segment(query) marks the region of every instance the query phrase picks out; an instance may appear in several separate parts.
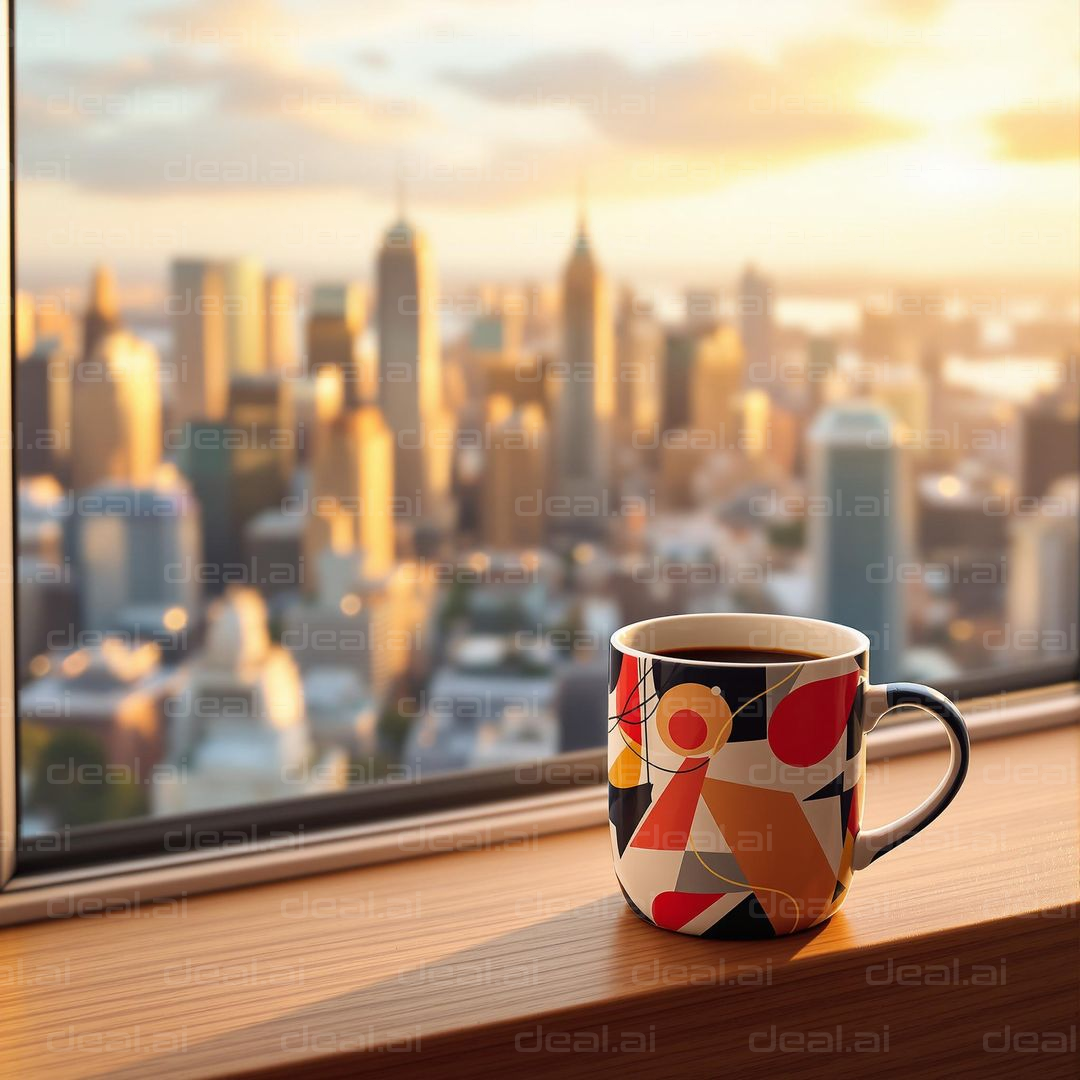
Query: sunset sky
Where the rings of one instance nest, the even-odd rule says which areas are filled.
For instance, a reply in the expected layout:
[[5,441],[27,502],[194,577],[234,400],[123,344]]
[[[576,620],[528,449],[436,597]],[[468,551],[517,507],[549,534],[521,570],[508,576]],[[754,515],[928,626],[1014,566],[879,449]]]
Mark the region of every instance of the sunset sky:
[[429,232],[444,281],[557,274],[570,244],[579,178],[584,177],[596,249],[613,275],[653,283],[724,283],[749,258],[782,277],[943,279],[966,275],[1058,282],[1076,278],[1080,240],[1080,18],[1075,0],[700,0],[424,0],[197,0],[193,3],[21,0],[16,10],[20,270],[31,287],[79,282],[97,260],[114,264],[125,287],[161,282],[173,253],[251,253],[306,280],[344,275],[369,280],[377,240],[394,214],[395,177],[401,175],[411,216]]

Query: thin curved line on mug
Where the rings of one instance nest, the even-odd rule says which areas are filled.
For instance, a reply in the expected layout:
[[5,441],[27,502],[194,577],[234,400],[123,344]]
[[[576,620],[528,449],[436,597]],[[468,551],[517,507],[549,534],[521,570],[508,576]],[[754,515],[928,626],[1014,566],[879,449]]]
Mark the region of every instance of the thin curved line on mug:
[[[636,707],[632,708],[628,707],[624,712],[608,716],[609,721],[614,720],[615,722],[608,730],[609,735],[622,724],[640,725],[652,718],[664,693],[674,685],[674,672],[670,681],[660,691],[656,691],[654,681],[654,692],[642,699]],[[627,714],[638,709],[644,710],[646,705],[651,703],[655,704],[653,709],[644,713],[643,719],[637,720],[631,720],[627,718]],[[641,677],[633,690],[638,690],[650,674],[655,674],[650,666]]]
[[[649,766],[673,775],[683,773],[689,774],[705,766],[712,760],[711,755],[716,752],[720,740],[724,733],[724,728],[719,732],[712,747],[708,752],[709,756],[700,764],[688,769],[671,769],[661,766],[640,754],[627,740],[626,734],[617,723],[613,728],[609,730],[609,734],[617,727],[626,748]],[[730,727],[735,717],[747,707],[799,674],[805,664],[800,664],[787,675],[777,683],[745,702],[731,714],[725,727]],[[630,723],[644,723],[650,716],[641,721],[626,721]]]
[[652,695],[635,708],[643,710],[643,719],[633,720],[628,718],[628,714],[634,710],[628,709],[626,714],[615,717],[615,723],[606,731],[609,735],[623,724],[637,726],[644,724],[654,716],[659,706],[661,695]]
[[763,691],[745,702],[732,714],[732,719],[751,704],[788,682],[792,677],[797,677],[805,666],[805,663],[799,663],[791,672],[778,682],[772,686],[768,687]]
[[688,841],[693,852],[704,869],[709,873],[726,883],[750,889],[755,894],[760,891],[764,891],[778,894],[786,898],[794,905],[796,913],[796,924],[801,916],[801,909],[796,899],[781,889],[760,885],[756,885],[746,882],[738,882],[726,877],[709,867],[697,850],[693,840],[692,833],[688,833]]
[[[632,693],[639,690],[650,674],[650,669],[646,667],[642,674],[634,685],[630,693]],[[613,692],[618,689],[618,678],[616,684],[612,691]]]
[[[608,730],[609,735],[621,724],[640,725],[649,719],[655,713],[655,709],[659,702],[661,695],[654,693],[644,698],[636,705],[627,708],[624,712],[607,717],[609,721],[614,719],[614,723]],[[628,718],[630,714],[651,704],[655,705],[653,709],[645,715],[643,719],[633,720]]]
[[[626,715],[638,708],[643,708],[647,703],[658,700],[670,686],[665,686],[663,691],[659,692],[654,689],[653,693],[644,697],[637,706],[629,707],[622,712],[607,717],[609,721],[615,720],[615,724],[608,730],[609,735],[619,723],[641,724],[641,720],[635,721],[626,719]],[[632,694],[638,692],[653,671],[651,665],[643,673],[629,693]]]

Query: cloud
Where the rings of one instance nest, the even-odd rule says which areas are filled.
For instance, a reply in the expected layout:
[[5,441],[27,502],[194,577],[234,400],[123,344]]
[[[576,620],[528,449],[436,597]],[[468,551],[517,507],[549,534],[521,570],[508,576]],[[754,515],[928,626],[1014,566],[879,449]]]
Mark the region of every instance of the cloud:
[[1042,163],[1080,160],[1080,108],[1076,105],[1063,105],[1059,108],[1049,108],[1041,110],[1024,110],[998,114],[989,119],[989,127],[996,140],[998,157],[1009,161],[1033,163]]
[[[25,179],[63,177],[84,188],[135,193],[175,192],[184,185],[231,190],[267,186],[323,186],[341,183],[371,183],[402,137],[428,124],[427,111],[415,101],[382,97],[360,91],[334,70],[309,68],[286,59],[266,60],[253,53],[207,57],[189,49],[164,49],[151,55],[98,65],[71,61],[45,61],[20,73],[18,144],[20,175]],[[389,174],[377,180],[384,190],[392,188]]]
[[270,53],[293,49],[311,34],[311,25],[300,14],[290,11],[277,0],[190,0],[143,13],[140,24],[162,43],[170,47],[181,46],[218,47],[233,53]]
[[356,58],[359,63],[366,67],[378,70],[384,70],[390,68],[390,59],[387,53],[380,49],[368,48],[360,50],[356,55]]
[[913,24],[926,24],[935,21],[949,4],[951,0],[879,0],[880,6],[889,14],[902,21]]
[[288,61],[268,61],[248,55],[207,58],[190,49],[167,49],[150,55],[127,58],[112,64],[92,64],[75,61],[48,61],[33,66],[20,75],[21,96],[31,103],[42,103],[54,112],[79,111],[91,127],[106,115],[114,120],[141,114],[151,119],[155,113],[178,113],[211,121],[220,110],[242,114],[280,115],[286,119],[299,112],[314,115],[350,114],[372,127],[392,113],[419,112],[418,105],[407,111],[402,103],[358,91],[334,70],[313,68]]
[[750,155],[787,163],[906,137],[912,130],[907,124],[864,108],[857,100],[859,93],[893,56],[892,52],[865,43],[834,39],[788,49],[775,64],[766,64],[739,53],[715,53],[648,69],[634,69],[606,52],[584,52],[541,56],[523,64],[490,73],[446,72],[447,82],[491,102],[524,108],[567,108],[576,111],[599,133],[618,145],[674,152],[717,153],[736,157]]
[[[349,67],[315,66],[294,45],[294,25],[273,0],[202,1],[189,8],[148,16],[162,43],[140,55],[103,64],[66,59],[28,63],[20,73],[18,148],[21,179],[61,180],[92,191],[145,196],[278,190],[353,189],[386,198],[400,173],[417,204],[484,206],[571,197],[583,169],[593,193],[602,198],[642,198],[713,190],[748,175],[908,135],[908,128],[859,104],[860,92],[893,57],[886,49],[844,41],[822,41],[787,50],[771,65],[734,53],[713,54],[649,69],[636,69],[605,52],[541,56],[507,71],[448,73],[446,81],[494,110],[518,109],[491,125],[460,127],[453,97],[436,86],[426,101],[381,94],[380,72],[354,53]],[[540,129],[527,123],[530,108],[566,109],[573,122]]]
[[373,38],[379,29],[400,22],[403,12],[417,6],[421,12],[432,6],[428,0],[399,0],[395,3],[378,3],[371,0],[292,0],[291,4],[276,0],[179,0],[170,6],[147,11],[140,17],[140,24],[159,43],[169,46],[192,46],[202,49],[218,47],[233,54],[243,53],[267,56],[298,53],[326,42],[336,44],[361,43]]

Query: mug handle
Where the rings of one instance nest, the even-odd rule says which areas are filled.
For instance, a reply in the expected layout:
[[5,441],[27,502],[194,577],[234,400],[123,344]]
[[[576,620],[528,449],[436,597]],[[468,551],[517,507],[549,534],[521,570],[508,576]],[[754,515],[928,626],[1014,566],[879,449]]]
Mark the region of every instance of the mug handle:
[[854,870],[863,869],[883,855],[915,835],[937,818],[956,796],[967,774],[970,756],[970,741],[965,721],[956,706],[939,692],[923,685],[903,682],[897,682],[869,687],[866,697],[866,713],[873,719],[863,730],[870,731],[884,715],[902,706],[915,707],[929,713],[942,722],[949,737],[951,753],[948,771],[931,795],[920,805],[905,815],[884,826],[863,831],[855,838],[852,865]]

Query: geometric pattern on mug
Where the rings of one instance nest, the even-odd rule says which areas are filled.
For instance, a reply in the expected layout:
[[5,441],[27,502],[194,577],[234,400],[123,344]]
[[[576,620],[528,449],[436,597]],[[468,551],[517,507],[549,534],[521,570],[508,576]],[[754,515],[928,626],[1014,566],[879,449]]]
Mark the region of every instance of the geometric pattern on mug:
[[702,668],[670,660],[638,658],[613,651],[609,701],[609,813],[617,876],[630,906],[640,917],[663,928],[706,937],[770,937],[802,930],[826,920],[839,908],[851,880],[853,848],[861,817],[864,771],[861,711],[866,676],[858,658],[821,662]]

